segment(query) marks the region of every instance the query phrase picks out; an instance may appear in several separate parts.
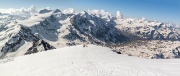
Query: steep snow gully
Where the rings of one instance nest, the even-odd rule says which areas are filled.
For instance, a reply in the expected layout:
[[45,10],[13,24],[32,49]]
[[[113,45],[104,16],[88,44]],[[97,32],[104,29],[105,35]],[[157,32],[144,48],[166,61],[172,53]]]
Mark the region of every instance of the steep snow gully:
[[112,49],[105,47],[93,45],[88,45],[88,47],[81,47],[84,45],[80,45],[76,46],[66,47],[63,48],[46,51],[41,52],[39,53],[22,56],[17,57],[12,60],[9,62],[4,63],[0,63],[0,76],[180,76],[180,68],[176,68],[180,66],[180,61],[175,59],[173,60],[158,60],[146,59],[134,57],[129,57],[125,55],[119,55],[112,51],[111,52]]

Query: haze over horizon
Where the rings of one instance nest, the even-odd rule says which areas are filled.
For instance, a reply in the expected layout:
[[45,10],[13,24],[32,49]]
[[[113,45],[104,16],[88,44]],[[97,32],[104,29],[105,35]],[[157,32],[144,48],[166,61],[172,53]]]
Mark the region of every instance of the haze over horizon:
[[155,19],[162,22],[169,23],[171,22],[175,24],[180,24],[180,14],[179,16],[180,10],[178,10],[180,6],[180,1],[178,0],[116,0],[112,1],[106,0],[97,0],[99,1],[93,0],[75,0],[77,1],[69,0],[52,0],[54,1],[46,0],[41,1],[39,0],[2,0],[1,3],[0,8],[0,12],[11,11],[15,9],[17,10],[17,9],[28,8],[32,5],[35,5],[37,8],[38,9],[49,7],[51,9],[59,9],[62,11],[68,8],[74,8],[76,12],[85,11],[87,11],[89,8],[90,10],[97,9],[102,9],[106,11],[115,15],[117,11],[119,11],[126,17],[136,18],[140,18],[144,17],[149,20],[153,20]]

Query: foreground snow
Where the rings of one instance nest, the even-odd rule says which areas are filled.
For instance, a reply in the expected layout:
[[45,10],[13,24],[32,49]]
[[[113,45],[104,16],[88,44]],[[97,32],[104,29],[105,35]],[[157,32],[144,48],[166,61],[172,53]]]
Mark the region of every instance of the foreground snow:
[[[88,47],[87,48],[83,48],[81,44],[77,46],[67,47],[59,49],[47,51],[48,52],[44,52],[23,56],[22,56],[12,59],[10,59],[10,62],[2,63],[0,63],[0,76],[180,76],[180,72],[179,74],[180,68],[180,61],[175,59],[173,60],[157,60],[145,59],[134,57],[129,57],[124,55],[120,55],[115,53],[111,51],[111,49],[104,47],[92,45],[88,45]],[[0,60],[0,62],[1,62],[6,60]]]

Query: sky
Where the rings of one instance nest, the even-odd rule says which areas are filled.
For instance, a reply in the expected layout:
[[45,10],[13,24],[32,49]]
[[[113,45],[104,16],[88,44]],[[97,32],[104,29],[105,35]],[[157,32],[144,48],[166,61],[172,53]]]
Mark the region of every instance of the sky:
[[180,0],[1,0],[0,3],[0,9],[3,9],[16,8],[16,9],[24,7],[24,8],[28,8],[32,5],[34,5],[39,9],[49,7],[52,9],[58,9],[63,10],[69,8],[73,8],[77,11],[86,11],[89,9],[93,10],[94,9],[102,9],[115,15],[116,13],[116,11],[120,11],[125,17],[140,18],[144,17],[149,20],[154,20],[154,19],[158,21],[170,23],[169,22],[180,24]]

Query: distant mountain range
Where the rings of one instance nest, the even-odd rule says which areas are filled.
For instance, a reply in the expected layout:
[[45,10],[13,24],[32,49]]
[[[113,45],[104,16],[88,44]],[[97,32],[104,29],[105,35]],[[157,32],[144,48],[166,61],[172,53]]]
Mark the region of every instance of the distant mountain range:
[[[163,22],[152,21],[148,21],[143,18],[141,19],[129,18],[123,19],[123,16],[118,11],[116,16],[114,16],[109,13],[102,10],[90,10],[87,12],[85,11],[77,13],[74,12],[74,9],[71,8],[62,12],[58,9],[54,10],[44,9],[41,10],[37,13],[30,16],[14,15],[1,13],[0,16],[0,58],[13,57],[29,54],[35,53],[52,49],[59,48],[66,46],[71,46],[86,43],[86,42],[94,44],[106,46],[110,47],[114,47],[114,45],[119,45],[125,43],[130,43],[137,40],[143,41],[146,40],[148,41],[157,40],[169,41],[173,43],[173,41],[179,43],[180,39],[180,29],[177,27],[180,25],[161,23]],[[178,58],[180,54],[179,53],[179,49],[173,48],[167,51],[172,51],[175,49],[175,53],[168,58]],[[158,56],[154,53],[147,58],[163,58],[154,56]],[[123,53],[127,53],[127,51],[120,51]],[[177,47],[180,45],[173,45]],[[160,52],[155,50],[154,52]],[[172,54],[173,52],[167,52]],[[134,56],[139,56],[138,54]],[[115,49],[118,51],[120,50]]]

